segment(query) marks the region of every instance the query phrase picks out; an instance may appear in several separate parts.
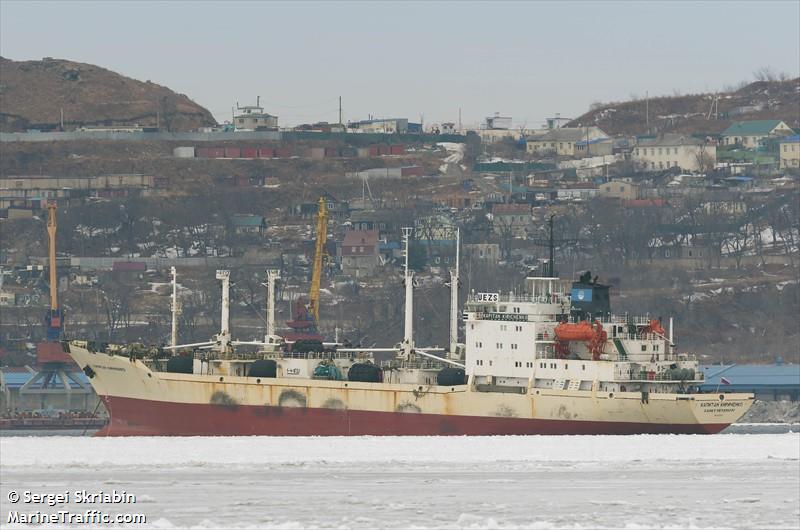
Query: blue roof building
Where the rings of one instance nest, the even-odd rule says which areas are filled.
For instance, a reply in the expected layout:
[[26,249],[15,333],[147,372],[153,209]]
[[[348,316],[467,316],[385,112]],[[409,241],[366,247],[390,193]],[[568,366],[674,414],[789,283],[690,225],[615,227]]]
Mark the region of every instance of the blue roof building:
[[776,364],[763,365],[747,364],[713,365],[701,365],[700,369],[705,377],[705,381],[700,387],[700,391],[713,392],[719,391],[726,392],[745,392],[754,393],[757,399],[768,400],[775,400],[788,399],[794,401],[800,400],[800,364],[785,364],[779,360]]

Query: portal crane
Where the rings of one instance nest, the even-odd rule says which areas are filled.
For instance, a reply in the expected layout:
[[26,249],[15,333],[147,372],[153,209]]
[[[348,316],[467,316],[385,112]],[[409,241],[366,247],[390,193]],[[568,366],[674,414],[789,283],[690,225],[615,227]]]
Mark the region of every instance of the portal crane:
[[324,198],[320,198],[318,204],[315,249],[312,270],[312,275],[307,304],[301,299],[293,315],[294,319],[286,323],[294,331],[285,334],[284,338],[289,341],[306,340],[322,340],[318,327],[319,319],[320,292],[322,268],[325,252],[325,245],[327,237],[328,212]]
[[51,201],[47,204],[48,214],[47,230],[49,238],[49,275],[50,307],[45,318],[47,340],[51,342],[58,341],[63,330],[63,310],[59,307],[57,289],[56,238],[57,226],[56,211],[57,207],[55,202]]
[[322,266],[325,250],[325,245],[327,238],[327,232],[328,214],[325,199],[321,197],[318,202],[317,228],[316,233],[315,251],[309,295],[309,312],[315,322],[318,326],[319,318],[319,308]]

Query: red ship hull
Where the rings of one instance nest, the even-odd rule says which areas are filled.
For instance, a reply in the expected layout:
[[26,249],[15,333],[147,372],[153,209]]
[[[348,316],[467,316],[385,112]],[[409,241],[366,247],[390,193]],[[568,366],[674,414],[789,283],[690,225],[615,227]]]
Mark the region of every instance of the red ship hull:
[[269,436],[429,436],[452,435],[601,435],[660,434],[714,434],[724,429],[729,424],[668,424],[534,419],[426,414],[264,406],[223,405],[178,403],[103,396],[103,401],[110,413],[111,422],[96,435],[101,436],[236,436],[260,435]]

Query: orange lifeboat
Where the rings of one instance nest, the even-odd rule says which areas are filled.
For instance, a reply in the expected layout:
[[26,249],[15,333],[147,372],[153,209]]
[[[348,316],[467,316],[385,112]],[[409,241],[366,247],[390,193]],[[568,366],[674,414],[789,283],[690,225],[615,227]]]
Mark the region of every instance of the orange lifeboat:
[[651,319],[648,325],[642,329],[642,333],[654,333],[662,336],[663,337],[666,333],[664,329],[659,321],[655,319]]
[[589,341],[595,338],[595,330],[591,324],[587,321],[582,321],[576,324],[570,323],[561,323],[555,327],[555,334],[558,340],[563,341]]

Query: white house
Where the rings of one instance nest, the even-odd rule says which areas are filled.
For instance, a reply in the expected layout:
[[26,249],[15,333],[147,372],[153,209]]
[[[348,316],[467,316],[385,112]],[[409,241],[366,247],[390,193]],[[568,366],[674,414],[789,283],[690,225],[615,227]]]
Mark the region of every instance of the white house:
[[704,172],[713,168],[716,161],[716,145],[706,140],[678,134],[667,134],[652,138],[641,138],[632,152],[632,159],[638,168],[645,171],[659,171],[672,168],[679,168],[685,171]]
[[[594,156],[592,145],[603,142],[592,142],[601,139],[609,138],[607,134],[598,127],[592,127],[562,128],[550,130],[545,134],[529,138],[527,142],[527,152],[536,155],[581,156]],[[575,146],[580,143],[584,147],[579,151]]]
[[721,135],[723,145],[740,145],[745,148],[754,149],[760,146],[761,141],[770,136],[792,135],[793,131],[787,124],[780,120],[753,120],[736,122],[727,128]]

